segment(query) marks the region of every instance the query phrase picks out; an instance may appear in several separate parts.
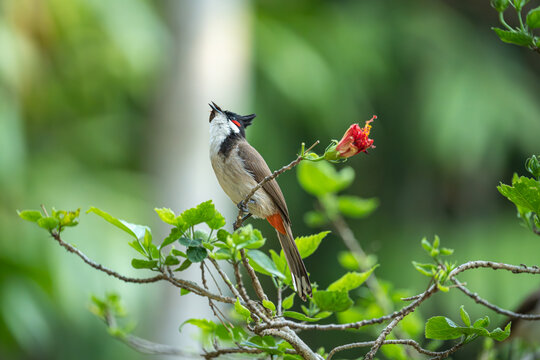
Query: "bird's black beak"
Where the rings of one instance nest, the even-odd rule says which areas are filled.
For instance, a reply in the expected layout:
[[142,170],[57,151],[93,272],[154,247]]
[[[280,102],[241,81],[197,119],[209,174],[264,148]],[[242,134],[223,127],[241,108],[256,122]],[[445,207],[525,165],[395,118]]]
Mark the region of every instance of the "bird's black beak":
[[222,113],[222,111],[218,105],[217,105],[213,102],[212,101],[209,105],[213,110],[217,112]]
[[216,115],[218,113],[222,114],[223,113],[221,109],[213,102],[212,102],[208,105],[210,106],[212,110],[210,114],[209,121],[210,123]]

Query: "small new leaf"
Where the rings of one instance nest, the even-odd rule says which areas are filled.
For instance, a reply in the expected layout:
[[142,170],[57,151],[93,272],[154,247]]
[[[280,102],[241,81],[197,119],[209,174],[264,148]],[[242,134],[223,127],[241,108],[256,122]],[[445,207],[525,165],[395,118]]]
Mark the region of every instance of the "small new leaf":
[[308,236],[298,237],[295,240],[297,246],[301,257],[304,259],[308,257],[316,251],[319,246],[321,242],[331,231],[324,231],[317,234]]
[[162,221],[168,224],[175,226],[177,225],[176,215],[171,209],[167,208],[156,208],[154,209]]
[[469,314],[468,314],[464,308],[463,304],[460,308],[460,315],[462,320],[465,325],[469,327],[471,326],[471,322]]
[[275,307],[274,303],[268,300],[263,300],[263,306],[268,309],[274,312],[276,311],[276,307]]
[[17,212],[21,219],[28,220],[26,221],[36,222],[43,217],[40,211],[32,210],[24,210],[22,211],[17,211]]
[[128,222],[114,217],[107,213],[95,207],[91,207],[86,213],[94,213],[101,217],[110,223],[124,231],[136,239],[141,240],[144,238],[146,231],[150,231],[150,227],[146,226],[134,224]]
[[43,217],[37,220],[37,224],[41,227],[49,231],[51,231],[58,227],[59,223],[59,220],[54,217],[50,216],[48,217]]
[[157,264],[158,264],[157,260],[148,260],[136,259],[132,259],[131,264],[135,269],[152,269],[157,268]]
[[378,266],[377,264],[369,270],[361,273],[357,272],[350,272],[346,274],[339,279],[332,283],[326,290],[333,291],[344,291],[348,292],[360,286],[368,279],[371,274]]
[[[315,322],[320,320],[324,318],[325,317],[309,317],[301,313],[293,311],[284,311],[283,314],[284,317],[287,317],[295,319],[301,321]],[[324,315],[330,316],[326,314],[331,314],[331,313],[324,312]]]
[[245,319],[245,320],[249,322],[252,321],[250,311],[245,306],[241,304],[238,298],[237,297],[234,307],[236,312]]
[[294,293],[292,293],[292,294],[285,298],[282,303],[282,307],[287,310],[291,308],[294,304],[294,299],[296,294]]
[[523,46],[530,46],[534,45],[533,37],[527,33],[498,29],[500,28],[491,28],[498,36],[502,41],[508,43]]

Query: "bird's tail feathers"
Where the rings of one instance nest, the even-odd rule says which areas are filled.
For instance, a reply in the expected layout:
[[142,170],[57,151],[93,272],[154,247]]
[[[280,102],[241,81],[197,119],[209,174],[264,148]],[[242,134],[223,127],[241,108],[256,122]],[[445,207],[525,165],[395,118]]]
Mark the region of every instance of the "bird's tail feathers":
[[288,265],[291,272],[294,288],[302,300],[306,301],[307,296],[312,297],[312,290],[308,274],[293,237],[290,226],[286,226],[286,233],[282,234],[278,231],[276,231]]

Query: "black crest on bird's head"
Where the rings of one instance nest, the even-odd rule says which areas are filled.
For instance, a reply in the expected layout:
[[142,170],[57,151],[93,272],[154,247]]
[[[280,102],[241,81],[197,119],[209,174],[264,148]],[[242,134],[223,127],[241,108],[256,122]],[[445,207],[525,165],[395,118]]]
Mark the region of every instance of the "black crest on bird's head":
[[235,130],[236,133],[241,135],[241,136],[245,137],[245,128],[248,127],[256,116],[256,114],[242,115],[237,114],[226,110],[222,110],[218,105],[213,102],[209,104],[212,109],[209,120],[211,122],[218,113],[226,116],[230,123],[232,127],[234,127],[240,131]]

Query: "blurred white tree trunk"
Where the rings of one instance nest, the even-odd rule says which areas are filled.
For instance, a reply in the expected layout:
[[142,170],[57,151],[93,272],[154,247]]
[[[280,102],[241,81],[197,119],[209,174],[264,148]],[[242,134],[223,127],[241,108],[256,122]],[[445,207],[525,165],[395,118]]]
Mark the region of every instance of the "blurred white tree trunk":
[[[251,28],[250,7],[247,0],[169,0],[165,5],[166,16],[173,34],[174,58],[170,62],[170,69],[164,69],[163,85],[156,103],[157,108],[150,129],[150,167],[156,179],[157,206],[170,207],[177,212],[212,198],[218,209],[225,213],[228,220],[234,217],[232,205],[221,190],[215,178],[209,161],[208,148],[208,132],[209,102],[213,101],[227,109],[233,109],[241,113],[249,113],[251,68]],[[179,335],[178,326],[187,318],[211,316],[207,301],[194,295],[180,296],[178,290],[170,288],[161,299],[156,299],[153,311],[160,311],[159,322],[160,333],[154,339],[188,348],[197,348],[197,344],[193,339],[193,330],[188,326]],[[200,282],[198,266],[193,266],[188,276],[194,281]]]

